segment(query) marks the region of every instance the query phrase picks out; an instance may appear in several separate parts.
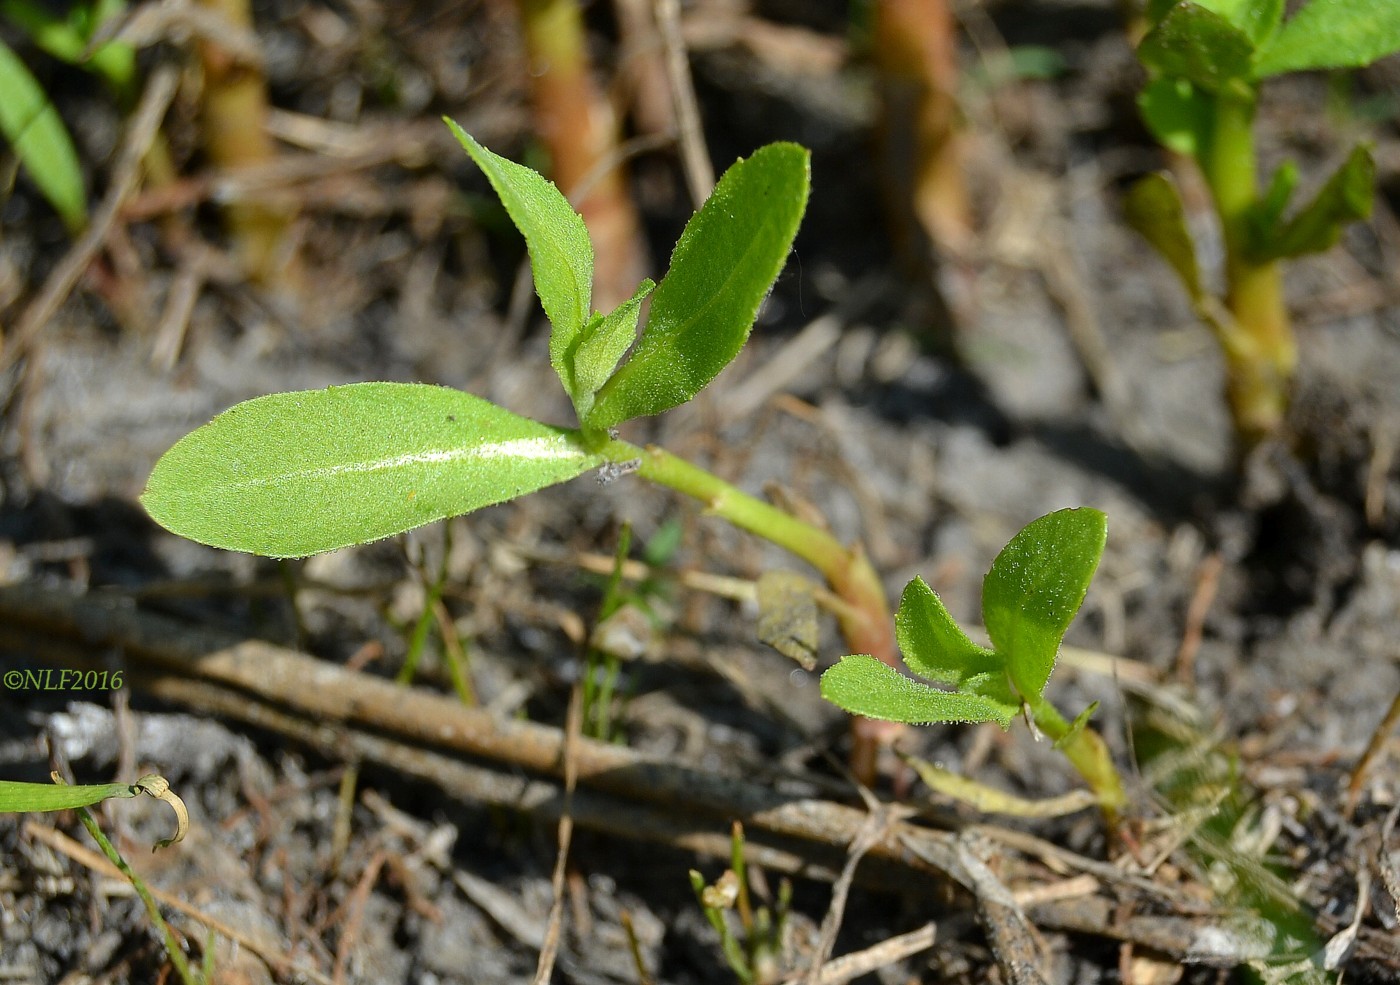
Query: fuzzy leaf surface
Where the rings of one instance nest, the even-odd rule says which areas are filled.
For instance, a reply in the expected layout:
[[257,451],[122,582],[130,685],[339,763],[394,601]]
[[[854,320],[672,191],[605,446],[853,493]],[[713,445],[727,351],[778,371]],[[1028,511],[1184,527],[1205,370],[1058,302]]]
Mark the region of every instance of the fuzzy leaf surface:
[[1169,175],[1162,173],[1152,173],[1138,180],[1129,190],[1124,203],[1125,216],[1130,225],[1142,235],[1170,265],[1177,274],[1193,304],[1199,305],[1204,297],[1194,243],[1186,223],[1185,211],[1176,187]]
[[[1369,217],[1373,204],[1375,165],[1369,149],[1358,145],[1304,208],[1286,222],[1279,223],[1275,214],[1273,224],[1256,229],[1251,254],[1256,261],[1293,257],[1329,249],[1337,242],[1345,225]],[[1274,204],[1267,195],[1263,205],[1269,209]],[[1290,180],[1284,171],[1284,181]],[[1266,212],[1263,217],[1266,222],[1269,217]]]
[[1292,71],[1363,67],[1400,50],[1400,4],[1392,0],[1313,0],[1284,24],[1257,55],[1254,75],[1260,79]]
[[924,678],[948,684],[961,685],[976,675],[994,673],[1002,669],[1002,660],[995,652],[972,641],[948,612],[941,600],[919,576],[905,587],[896,615],[896,638],[906,665],[912,672]]
[[851,713],[873,718],[915,724],[938,722],[979,722],[994,721],[1006,729],[1019,708],[1014,704],[998,702],[982,695],[948,692],[914,681],[869,655],[851,655],[845,657],[826,671],[821,677],[821,693],[824,698]]
[[526,240],[536,292],[552,327],[549,346],[551,363],[565,388],[577,404],[578,392],[568,360],[589,320],[594,263],[593,250],[584,222],[557,187],[534,171],[488,151],[452,120],[444,118],[454,135],[489,180],[511,218]]
[[996,651],[1005,657],[1012,682],[1023,697],[1032,702],[1039,699],[1054,667],[1062,638],[1083,602],[1106,543],[1107,523],[1104,513],[1086,508],[1059,510],[1031,522],[1013,538],[994,561],[983,585],[983,616],[986,629]]
[[655,287],[655,282],[645,279],[631,298],[619,305],[611,313],[594,317],[579,338],[578,344],[569,358],[575,385],[574,404],[580,420],[587,418],[596,393],[607,381],[628,349],[636,339],[636,330],[642,303]]
[[763,301],[785,263],[805,208],[810,181],[809,153],[797,144],[777,143],[763,147],[728,169],[707,201],[687,225],[674,250],[669,271],[653,294],[648,322],[633,355],[602,388],[584,424],[601,430],[637,417],[657,414],[690,400],[732,360],[745,343]]
[[240,403],[180,440],[158,461],[141,501],[153,519],[176,534],[213,546],[275,557],[297,557],[380,539],[449,516],[458,515],[571,479],[600,463],[581,446],[575,434],[520,417],[476,396],[448,388],[418,384],[364,383],[319,390],[273,394]]
[[0,133],[10,145],[32,181],[72,232],[80,230],[87,222],[86,201],[81,168],[68,131],[46,93],[13,50],[0,39],[0,118]]
[[1230,81],[1250,78],[1254,47],[1248,36],[1220,15],[1198,4],[1186,0],[1173,8],[1143,39],[1138,48],[1138,56],[1144,65],[1166,77],[1186,80],[1209,92],[1215,92]]

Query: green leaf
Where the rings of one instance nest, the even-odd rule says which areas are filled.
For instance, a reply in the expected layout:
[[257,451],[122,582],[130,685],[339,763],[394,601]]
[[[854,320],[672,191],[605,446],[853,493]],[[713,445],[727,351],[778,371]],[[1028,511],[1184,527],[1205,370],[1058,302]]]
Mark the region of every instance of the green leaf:
[[121,783],[86,785],[63,785],[14,781],[0,781],[0,813],[43,812],[66,810],[95,805],[108,799],[136,797],[141,791],[136,785]]
[[821,676],[821,693],[824,698],[851,713],[873,718],[915,724],[938,722],[977,722],[994,721],[1006,729],[1019,709],[1017,705],[998,702],[983,696],[942,691],[907,678],[896,670],[868,655],[852,655],[845,657]]
[[1215,117],[1215,98],[1183,79],[1160,77],[1149,81],[1138,97],[1139,110],[1152,133],[1165,147],[1183,155],[1196,156],[1205,145]]
[[580,421],[588,417],[596,393],[607,381],[628,349],[636,339],[636,329],[642,303],[655,287],[655,282],[646,278],[639,286],[632,298],[624,302],[606,316],[599,315],[592,319],[580,337],[577,346],[569,359],[575,384],[574,403]]
[[1184,208],[1174,182],[1167,173],[1152,173],[1138,180],[1129,190],[1124,202],[1125,218],[1157,250],[1176,272],[1193,304],[1199,306],[1204,298],[1194,244],[1186,224]]
[[601,463],[581,447],[576,434],[540,424],[461,391],[419,384],[363,383],[320,390],[273,394],[241,403],[178,441],[157,463],[141,501],[151,516],[172,532],[213,546],[277,557],[297,557],[379,539],[437,520],[517,497],[572,478]]
[[450,119],[443,118],[455,136],[490,181],[511,218],[526,240],[536,291],[552,327],[550,342],[551,363],[565,388],[577,405],[579,394],[568,359],[589,321],[593,272],[593,251],[584,222],[557,187],[534,171],[488,151]]
[[1144,10],[1144,16],[1148,24],[1154,26],[1160,22],[1181,0],[1147,0]]
[[1144,38],[1138,48],[1139,59],[1149,68],[1168,78],[1184,79],[1209,92],[1217,91],[1229,82],[1250,78],[1254,47],[1248,36],[1218,14],[1198,4],[1186,0],[1173,8]]
[[[1369,217],[1373,204],[1375,164],[1368,148],[1358,145],[1303,210],[1280,226],[1275,215],[1272,226],[1264,226],[1270,215],[1265,211],[1255,229],[1255,241],[1251,245],[1251,259],[1255,262],[1294,257],[1331,248],[1337,242],[1345,225]],[[1272,208],[1271,197],[1265,197],[1264,208]]]
[[765,146],[727,170],[709,199],[687,225],[672,256],[670,269],[653,295],[648,323],[632,356],[600,391],[585,424],[601,430],[632,418],[660,413],[692,398],[730,362],[745,343],[761,305],[786,260],[806,205],[809,183],[809,154],[804,148],[787,142]]
[[1198,5],[1220,16],[1243,33],[1257,46],[1277,30],[1282,21],[1284,10],[1284,0],[1194,0]]
[[123,96],[130,94],[136,71],[136,53],[132,45],[116,42],[104,43],[89,53],[89,43],[95,32],[109,19],[120,14],[123,6],[119,1],[114,3],[78,4],[69,10],[66,18],[60,18],[44,5],[33,0],[0,0],[0,18],[22,28],[40,49],[55,58],[70,64],[86,68],[103,77],[111,87]]
[[73,233],[79,231],[87,222],[86,202],[81,169],[69,134],[57,112],[37,81],[14,52],[0,39],[0,132],[9,143],[31,179]]
[[1005,657],[1011,679],[1023,698],[1032,702],[1039,699],[1053,669],[1062,638],[1082,604],[1106,543],[1107,521],[1104,514],[1091,508],[1059,510],[1031,522],[1019,532],[995,559],[983,585],[983,613],[986,629],[995,649]]
[[1277,238],[1282,222],[1282,218],[1298,182],[1299,176],[1297,165],[1291,161],[1283,161],[1271,176],[1267,189],[1250,211],[1248,218],[1251,238],[1251,256],[1265,249],[1264,245]]
[[951,616],[939,598],[919,576],[905,587],[896,615],[896,633],[898,644],[906,665],[913,673],[930,680],[961,686],[974,675],[995,673],[1003,670],[1004,662],[995,652],[972,641]]
[[1313,0],[1286,22],[1257,55],[1254,73],[1260,79],[1292,71],[1361,67],[1400,50],[1400,4],[1393,0]]

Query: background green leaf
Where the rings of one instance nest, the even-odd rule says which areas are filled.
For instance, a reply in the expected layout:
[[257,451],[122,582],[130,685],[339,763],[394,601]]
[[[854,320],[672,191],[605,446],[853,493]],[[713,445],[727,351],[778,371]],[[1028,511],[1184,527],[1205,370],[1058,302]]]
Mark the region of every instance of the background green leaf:
[[1183,79],[1160,77],[1149,82],[1138,96],[1138,105],[1144,121],[1157,139],[1166,147],[1181,154],[1195,156],[1204,147],[1215,118],[1215,98]]
[[761,305],[786,260],[803,213],[809,189],[809,154],[804,148],[787,142],[765,146],[727,170],[709,199],[687,225],[672,256],[670,269],[653,295],[648,322],[634,354],[600,391],[585,424],[601,430],[632,418],[660,413],[692,398],[730,362],[745,343]]
[[1193,304],[1199,306],[1203,299],[1203,291],[1194,244],[1186,223],[1184,208],[1175,184],[1166,173],[1152,173],[1138,180],[1129,190],[1124,203],[1125,218],[1157,250],[1176,272]]
[[986,629],[995,649],[1005,657],[1012,681],[1025,699],[1035,702],[1041,695],[1055,664],[1062,638],[1082,604],[1106,543],[1107,523],[1104,513],[1086,508],[1060,510],[1042,517],[1025,526],[996,557],[983,585],[983,614]]
[[1220,16],[1243,33],[1257,46],[1275,32],[1281,23],[1284,11],[1284,0],[1193,0],[1196,4]]
[[301,556],[386,537],[435,520],[517,497],[572,478],[600,463],[580,446],[576,435],[526,419],[462,391],[419,384],[363,383],[320,390],[273,394],[241,403],[180,440],[157,463],[141,501],[152,517],[170,531],[206,544],[275,557]]
[[526,240],[536,292],[552,327],[550,342],[551,363],[573,401],[578,404],[578,392],[568,358],[589,320],[593,272],[593,251],[584,222],[557,187],[534,171],[488,151],[450,119],[443,118],[457,139],[485,174],[511,218]]
[[1006,729],[1018,710],[1018,705],[1000,703],[982,696],[943,691],[907,678],[896,670],[868,655],[852,655],[845,657],[821,676],[821,693],[824,698],[851,713],[879,719],[916,724],[939,722],[977,722],[994,721]]
[[72,232],[80,230],[87,222],[86,200],[81,169],[70,136],[56,110],[39,84],[15,53],[0,39],[0,132],[10,144],[33,182]]
[[1139,59],[1149,68],[1168,78],[1184,79],[1213,93],[1232,80],[1248,79],[1252,71],[1253,44],[1247,35],[1218,14],[1188,0],[1175,6],[1143,39],[1138,48]]
[[1373,205],[1375,165],[1369,149],[1358,145],[1307,205],[1291,219],[1281,223],[1272,209],[1274,204],[1268,196],[1263,200],[1259,220],[1254,226],[1250,253],[1252,261],[1263,262],[1272,259],[1294,257],[1331,248],[1339,240],[1344,225],[1369,217]]
[[1299,70],[1363,67],[1400,50],[1400,4],[1394,0],[1313,0],[1286,22],[1257,55],[1255,67],[1256,79]]
[[89,52],[90,41],[97,30],[113,17],[120,16],[124,11],[122,0],[100,0],[72,5],[63,17],[39,0],[0,0],[0,17],[24,30],[39,48],[59,60],[88,69],[102,77],[124,99],[131,95],[136,78],[136,51],[131,45],[119,42],[106,42]]

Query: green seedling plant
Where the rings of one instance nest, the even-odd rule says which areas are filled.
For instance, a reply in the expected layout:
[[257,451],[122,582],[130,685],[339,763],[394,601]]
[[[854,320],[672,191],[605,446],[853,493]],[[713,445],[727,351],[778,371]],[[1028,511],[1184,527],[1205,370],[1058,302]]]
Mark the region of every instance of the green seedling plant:
[[[693,398],[738,354],[791,248],[806,202],[810,183],[808,151],[792,143],[771,144],[732,166],[685,228],[661,284],[643,281],[633,296],[608,313],[592,311],[593,251],[583,221],[554,185],[531,170],[490,152],[448,120],[461,145],[486,175],[527,242],[535,288],[551,327],[549,359],[576,412],[578,427],[558,427],[523,417],[469,393],[431,385],[375,382],[264,396],[239,404],[177,442],[156,464],[141,501],[151,516],[168,530],[205,544],[280,558],[302,556],[384,538],[427,523],[512,499],[596,469],[604,480],[630,473],[703,501],[708,511],[791,552],[816,567],[828,583],[836,616],[850,648],[895,660],[892,623],[882,584],[862,551],[656,446],[639,447],[615,436],[625,421],[664,412]],[[872,778],[878,733],[862,734],[857,723],[857,772]],[[638,335],[641,308],[649,297],[649,317]]]
[[702,874],[693,868],[689,873],[692,888],[708,922],[720,936],[721,948],[727,964],[742,985],[767,985],[782,979],[786,924],[791,905],[792,885],[786,878],[780,882],[777,899],[770,906],[753,904],[744,848],[744,831],[737,820],[732,826],[730,867],[712,884],[707,885]]
[[1228,402],[1240,441],[1245,448],[1281,431],[1297,361],[1297,346],[1283,296],[1280,262],[1334,246],[1345,224],[1368,217],[1373,199],[1374,165],[1369,149],[1358,144],[1306,204],[1289,209],[1300,174],[1292,161],[1280,165],[1260,192],[1252,123],[1262,82],[1293,71],[1360,68],[1400,49],[1400,5],[1391,0],[1312,0],[1285,21],[1285,0],[1148,0],[1146,13],[1149,29],[1137,50],[1150,78],[1138,101],[1147,126],[1164,146],[1195,161],[1211,195],[1224,242],[1223,296],[1209,289],[1187,226],[1181,196],[1168,174],[1152,174],[1132,186],[1126,204],[1129,221],[1154,245],[1178,275],[1198,316],[1211,328],[1225,355]]
[[212,937],[205,951],[206,964],[199,970],[191,968],[179,943],[165,921],[149,889],[112,844],[87,808],[112,799],[129,799],[144,794],[168,803],[176,815],[177,828],[173,838],[157,841],[152,851],[168,847],[182,840],[188,831],[189,817],[184,801],[171,790],[169,782],[159,774],[146,774],[132,784],[120,783],[76,785],[66,784],[58,772],[53,772],[53,784],[0,780],[0,813],[39,813],[75,809],[84,826],[107,858],[130,882],[145,906],[149,917],[160,934],[171,962],[184,985],[208,985],[214,981]]
[[1053,671],[1063,636],[1082,605],[1106,544],[1107,517],[1096,509],[1062,509],[1031,522],[1014,537],[995,559],[983,583],[982,612],[990,647],[972,641],[921,577],[913,579],[904,591],[896,617],[897,640],[907,669],[918,677],[946,686],[948,690],[915,680],[866,654],[849,655],[822,674],[822,696],[848,711],[873,718],[915,724],[939,722],[995,722],[1006,730],[1019,714],[1038,732],[1052,739],[1088,783],[1106,817],[1115,821],[1128,802],[1104,740],[1087,725],[1093,705],[1070,722],[1042,694]]

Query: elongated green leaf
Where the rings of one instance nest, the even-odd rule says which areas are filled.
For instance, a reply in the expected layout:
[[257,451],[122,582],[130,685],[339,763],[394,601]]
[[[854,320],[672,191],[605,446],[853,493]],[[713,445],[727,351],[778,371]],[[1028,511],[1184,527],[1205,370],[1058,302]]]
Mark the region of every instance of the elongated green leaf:
[[1062,637],[1081,606],[1106,544],[1107,517],[1097,510],[1082,508],[1056,511],[1031,522],[1011,540],[995,560],[983,585],[983,617],[988,634],[997,652],[1004,655],[1012,681],[1025,699],[1033,701],[1040,697],[1054,667]]
[[443,118],[459,142],[486,175],[527,244],[536,291],[552,327],[550,342],[551,363],[565,388],[577,404],[578,393],[567,358],[589,321],[594,260],[592,247],[584,222],[557,187],[534,171],[488,151],[450,119]]
[[600,462],[580,446],[576,435],[523,418],[475,396],[447,388],[417,384],[365,383],[320,390],[273,394],[239,404],[177,442],[157,463],[141,501],[152,517],[170,531],[209,545],[275,557],[301,556],[383,538],[441,518],[461,514],[573,478]]
[[1313,0],[1284,24],[1257,55],[1254,76],[1261,79],[1291,71],[1361,67],[1400,50],[1400,4],[1393,0]]
[[1215,92],[1230,81],[1250,78],[1254,47],[1248,36],[1220,15],[1187,0],[1174,7],[1143,39],[1138,48],[1139,59],[1149,68],[1168,78],[1184,79],[1209,92]]
[[746,341],[763,300],[784,264],[804,211],[809,187],[809,153],[795,144],[781,143],[765,146],[726,171],[710,198],[687,225],[672,256],[670,269],[653,295],[648,323],[633,355],[600,391],[585,424],[603,429],[632,418],[660,413],[692,398],[732,360]]
[[13,781],[0,781],[0,813],[43,812],[66,810],[95,805],[107,799],[136,797],[141,791],[134,785],[122,783],[83,785],[66,785]]
[[69,134],[57,112],[39,84],[14,52],[0,40],[0,132],[9,143],[31,179],[72,232],[79,230],[86,224],[86,202],[81,169]]
[[636,329],[642,303],[655,287],[655,282],[645,278],[631,299],[624,302],[606,316],[595,316],[581,335],[576,348],[569,359],[575,384],[574,403],[580,421],[587,419],[598,389],[604,385],[636,338]]
[[1179,194],[1170,176],[1164,173],[1154,173],[1141,178],[1129,189],[1124,205],[1126,219],[1167,261],[1177,274],[1193,304],[1199,305],[1203,299],[1203,290],[1193,241],[1186,224],[1185,213]]
[[939,598],[919,576],[905,587],[896,616],[896,631],[898,644],[906,664],[912,672],[927,679],[960,686],[975,675],[993,673],[1003,669],[1003,661],[995,652],[972,641],[951,616]]
[[994,721],[1006,729],[1019,708],[1013,704],[1003,704],[982,696],[943,691],[907,678],[896,670],[868,655],[852,655],[845,657],[821,676],[821,693],[824,698],[851,713],[879,719],[915,724],[938,722],[977,722]]
[[[1374,162],[1368,147],[1358,146],[1303,209],[1288,222],[1278,223],[1276,215],[1272,227],[1261,224],[1255,229],[1255,240],[1251,245],[1251,259],[1260,262],[1272,259],[1294,257],[1331,248],[1339,240],[1344,225],[1369,217],[1374,197]],[[1273,205],[1266,196],[1265,206]]]
[[1144,121],[1157,139],[1166,147],[1181,154],[1196,156],[1204,146],[1212,127],[1215,116],[1215,97],[1180,78],[1159,77],[1150,81],[1138,96],[1138,105]]

